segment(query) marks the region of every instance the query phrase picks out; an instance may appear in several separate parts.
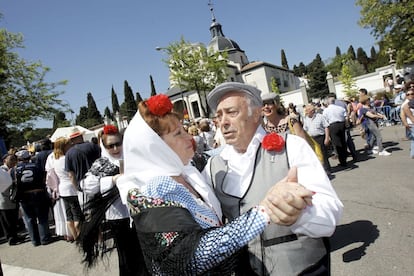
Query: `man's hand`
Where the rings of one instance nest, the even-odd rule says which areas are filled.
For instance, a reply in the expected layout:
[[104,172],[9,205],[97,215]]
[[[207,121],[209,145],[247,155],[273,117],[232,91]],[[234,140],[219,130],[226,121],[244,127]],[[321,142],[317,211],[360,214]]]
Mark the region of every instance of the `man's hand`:
[[297,168],[293,166],[289,171],[287,176],[271,188],[270,189],[260,204],[265,207],[268,214],[273,223],[281,225],[291,225],[296,222],[302,211],[307,205],[312,206],[312,198],[313,192],[308,190],[298,183],[297,174]]

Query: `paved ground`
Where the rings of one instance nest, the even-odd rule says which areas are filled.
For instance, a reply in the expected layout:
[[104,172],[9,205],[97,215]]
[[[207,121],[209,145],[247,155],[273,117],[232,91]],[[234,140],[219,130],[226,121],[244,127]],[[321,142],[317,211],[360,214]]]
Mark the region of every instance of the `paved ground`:
[[[354,136],[356,146],[361,152],[360,161],[345,169],[334,172],[332,182],[345,207],[342,220],[331,240],[332,246],[332,275],[414,275],[414,264],[412,255],[414,251],[414,177],[413,168],[414,160],[409,158],[409,150],[410,142],[400,140],[405,135],[402,126],[391,126],[382,129],[384,144],[393,155],[388,157],[370,156],[363,153],[363,140],[358,136]],[[117,260],[115,251],[105,262],[87,272],[80,263],[81,257],[75,246],[62,240],[45,246],[33,247],[29,242],[11,247],[6,244],[0,244],[0,254],[3,270],[5,276],[41,276],[64,275],[76,276],[83,275],[97,276],[110,275],[118,275]],[[337,160],[331,160],[331,165],[336,169]]]

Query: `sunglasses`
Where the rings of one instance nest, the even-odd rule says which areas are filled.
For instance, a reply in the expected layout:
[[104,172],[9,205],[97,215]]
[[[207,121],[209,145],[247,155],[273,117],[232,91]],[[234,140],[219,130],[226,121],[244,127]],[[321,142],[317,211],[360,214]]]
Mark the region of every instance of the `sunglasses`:
[[263,101],[263,106],[268,105],[274,105],[274,103],[271,99],[270,101]]
[[118,142],[116,143],[105,145],[104,145],[106,149],[113,149],[113,148],[122,146],[122,142]]

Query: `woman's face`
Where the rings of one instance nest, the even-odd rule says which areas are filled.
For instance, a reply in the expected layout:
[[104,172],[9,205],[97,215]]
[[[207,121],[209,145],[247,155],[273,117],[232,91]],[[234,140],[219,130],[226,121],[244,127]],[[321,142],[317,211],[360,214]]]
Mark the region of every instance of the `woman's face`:
[[103,140],[104,146],[107,151],[112,157],[120,159],[121,157],[122,159],[122,139],[120,136],[116,135],[106,135],[104,139]]
[[274,101],[272,100],[265,100],[267,101],[263,101],[262,114],[267,117],[274,113],[276,113],[276,106]]
[[194,151],[192,141],[192,136],[185,130],[180,122],[177,119],[174,123],[175,127],[170,133],[162,135],[161,137],[172,150],[179,156],[181,160],[185,165],[189,163],[194,154]]

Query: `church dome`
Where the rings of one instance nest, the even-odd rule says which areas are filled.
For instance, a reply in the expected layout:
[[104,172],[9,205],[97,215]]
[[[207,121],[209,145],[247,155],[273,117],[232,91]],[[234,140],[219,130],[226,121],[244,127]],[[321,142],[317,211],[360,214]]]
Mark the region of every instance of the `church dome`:
[[242,51],[239,46],[236,42],[224,36],[221,24],[217,22],[213,19],[213,21],[210,27],[210,30],[212,38],[208,45],[208,49],[209,47],[215,51],[222,51],[226,50],[228,51],[235,50]]

